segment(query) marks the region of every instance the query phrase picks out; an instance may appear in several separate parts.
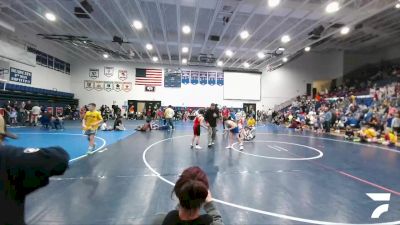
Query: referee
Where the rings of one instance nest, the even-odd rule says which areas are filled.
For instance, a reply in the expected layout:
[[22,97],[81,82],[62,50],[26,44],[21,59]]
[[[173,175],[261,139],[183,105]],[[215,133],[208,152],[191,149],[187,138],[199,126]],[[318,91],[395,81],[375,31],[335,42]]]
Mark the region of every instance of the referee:
[[41,148],[23,148],[1,145],[2,141],[4,137],[13,137],[12,134],[6,132],[5,129],[4,119],[0,116],[0,225],[24,225],[24,205],[26,196],[39,188],[46,186],[49,182],[49,177],[63,174],[68,167],[69,156],[66,151],[59,147]]

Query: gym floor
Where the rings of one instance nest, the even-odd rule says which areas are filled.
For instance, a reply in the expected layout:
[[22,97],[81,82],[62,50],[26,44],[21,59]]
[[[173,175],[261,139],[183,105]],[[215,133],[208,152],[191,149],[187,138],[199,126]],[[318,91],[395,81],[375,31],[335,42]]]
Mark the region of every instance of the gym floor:
[[[26,211],[26,220],[28,224],[149,224],[160,213],[165,213],[174,208],[177,202],[171,196],[172,185],[182,170],[190,166],[199,166],[205,170],[209,177],[212,192],[218,207],[222,214],[225,224],[384,224],[400,224],[400,149],[342,141],[341,138],[325,135],[317,135],[306,132],[300,133],[272,125],[262,125],[257,128],[257,135],[254,141],[245,143],[245,150],[241,152],[236,144],[235,149],[226,150],[227,136],[222,134],[222,127],[219,128],[216,144],[213,148],[206,148],[206,131],[202,130],[203,135],[201,139],[203,150],[193,150],[189,147],[192,135],[192,123],[177,122],[175,131],[153,131],[146,133],[131,131],[143,121],[130,121],[126,124],[130,131],[118,132],[99,132],[97,142],[98,150],[96,154],[86,157],[87,141],[81,134],[79,122],[68,122],[65,131],[45,131],[38,128],[15,128],[10,130],[20,135],[20,139],[8,142],[15,145],[35,147],[39,146],[60,145],[70,152],[72,161],[68,170],[63,176],[52,178],[49,185],[32,194],[27,198]],[[390,201],[373,201],[366,193],[383,193],[390,194]],[[384,204],[389,204],[388,211],[383,213],[377,218],[371,218],[374,210]]]

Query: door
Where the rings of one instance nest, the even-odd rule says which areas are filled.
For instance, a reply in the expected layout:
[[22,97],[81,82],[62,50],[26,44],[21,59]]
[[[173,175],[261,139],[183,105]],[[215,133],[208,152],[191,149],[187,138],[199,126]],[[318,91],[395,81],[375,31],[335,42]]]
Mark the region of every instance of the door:
[[253,115],[253,117],[256,113],[256,104],[252,103],[244,103],[243,105],[243,109],[247,116],[248,115]]

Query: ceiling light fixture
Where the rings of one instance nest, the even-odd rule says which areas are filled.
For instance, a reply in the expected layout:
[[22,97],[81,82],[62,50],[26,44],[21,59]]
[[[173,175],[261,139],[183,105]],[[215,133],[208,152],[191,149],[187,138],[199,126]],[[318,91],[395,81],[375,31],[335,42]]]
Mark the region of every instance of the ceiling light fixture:
[[106,52],[105,54],[104,52],[103,57],[107,59],[109,56]]
[[395,5],[395,7],[396,9],[400,9],[400,3],[399,3]]
[[159,61],[158,60],[158,57],[154,56],[153,58],[152,56],[152,60],[155,62]]
[[306,46],[304,50],[307,52],[309,52],[311,49],[311,47],[307,46],[307,48]]
[[344,35],[348,34],[350,32],[350,28],[346,26],[344,27],[340,30],[340,32],[343,36]]
[[258,52],[257,55],[259,59],[261,59],[265,58],[265,54],[262,52]]
[[226,50],[225,52],[226,56],[231,57],[233,56],[233,52],[230,50]]
[[280,47],[279,46],[278,51],[282,51],[282,52],[286,50],[284,49],[286,48]]
[[284,35],[283,37],[282,35],[281,42],[283,43],[287,43],[291,41],[291,39],[289,35]]
[[283,62],[287,62],[288,60],[287,56],[286,58],[285,56],[282,60]]
[[185,24],[182,28],[182,32],[186,34],[188,34],[192,31],[191,30],[190,26],[186,25]]
[[138,20],[134,20],[133,23],[134,28],[138,30],[140,30],[144,27],[143,26],[142,22]]
[[56,21],[56,16],[52,13],[49,12],[45,14],[46,19],[53,22]]
[[245,30],[241,32],[240,35],[241,39],[247,39],[249,36],[249,32]]
[[219,66],[223,66],[223,62],[222,61],[218,61],[217,64]]
[[249,66],[250,66],[248,62],[244,62],[243,65],[245,68],[249,68]]
[[150,51],[154,48],[153,47],[152,44],[146,44],[146,49]]
[[182,64],[187,64],[187,59],[185,58],[182,59]]
[[333,1],[331,2],[326,6],[325,11],[328,13],[333,13],[339,11],[340,7],[340,5],[338,1]]
[[188,47],[183,47],[182,49],[182,53],[188,53],[189,49]]
[[273,8],[279,5],[280,4],[280,0],[268,0],[268,6],[272,8]]

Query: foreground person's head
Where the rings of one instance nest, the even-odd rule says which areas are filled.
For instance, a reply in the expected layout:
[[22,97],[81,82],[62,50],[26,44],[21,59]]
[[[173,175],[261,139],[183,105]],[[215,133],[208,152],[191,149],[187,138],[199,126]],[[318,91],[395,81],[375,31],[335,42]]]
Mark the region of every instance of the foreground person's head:
[[185,169],[176,183],[174,187],[173,191],[179,200],[180,205],[183,209],[188,211],[191,214],[198,213],[200,209],[205,202],[208,195],[208,191],[209,187],[207,175],[198,167],[192,167]]

